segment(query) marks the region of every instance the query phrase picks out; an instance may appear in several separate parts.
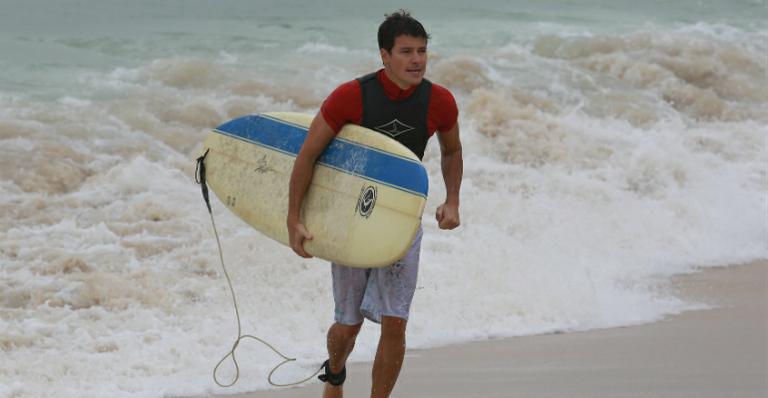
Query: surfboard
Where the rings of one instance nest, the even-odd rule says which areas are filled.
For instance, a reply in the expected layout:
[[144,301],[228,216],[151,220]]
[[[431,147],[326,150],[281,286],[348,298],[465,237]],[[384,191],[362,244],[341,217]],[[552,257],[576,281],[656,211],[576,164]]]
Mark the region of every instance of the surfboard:
[[[345,125],[318,159],[311,184],[304,200],[301,217],[304,224],[313,235],[313,240],[304,242],[305,250],[313,256],[353,267],[369,268],[385,266],[394,263],[406,254],[419,228],[428,192],[428,175],[418,158],[405,146],[381,133],[355,125]],[[288,204],[289,181],[295,159],[306,137],[312,115],[285,112],[248,115],[225,123],[210,132],[204,142],[206,177],[210,188],[227,208],[256,230],[285,245],[289,245],[286,223]]]

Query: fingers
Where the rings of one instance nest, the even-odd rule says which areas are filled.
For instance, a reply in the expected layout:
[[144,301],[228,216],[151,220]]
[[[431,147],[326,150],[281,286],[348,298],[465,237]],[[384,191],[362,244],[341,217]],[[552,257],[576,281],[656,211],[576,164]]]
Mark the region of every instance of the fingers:
[[303,238],[302,240],[296,243],[291,245],[291,247],[295,253],[304,258],[312,258],[312,255],[311,255],[304,250],[303,245]]
[[445,217],[440,221],[438,225],[440,229],[448,230],[452,230],[456,228],[460,225],[460,221],[456,218],[452,218]]
[[439,206],[436,212],[436,218],[438,222],[438,228],[445,230],[451,230],[457,228],[460,224],[459,216],[458,212],[458,208],[454,206],[447,206],[444,204]]
[[313,235],[307,230],[303,224],[299,224],[298,226],[298,230],[303,238],[307,240],[311,240],[313,239]]
[[290,245],[293,251],[300,256],[304,258],[312,258],[312,255],[306,252],[303,246],[305,240],[312,240],[313,238],[312,234],[301,224],[299,223],[289,230],[289,235]]

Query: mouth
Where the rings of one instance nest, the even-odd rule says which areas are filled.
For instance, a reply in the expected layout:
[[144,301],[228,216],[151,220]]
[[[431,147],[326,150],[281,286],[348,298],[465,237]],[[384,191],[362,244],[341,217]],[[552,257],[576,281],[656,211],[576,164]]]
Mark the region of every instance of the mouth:
[[422,73],[422,69],[420,68],[412,68],[410,69],[406,69],[406,72],[411,75],[414,76],[418,76]]

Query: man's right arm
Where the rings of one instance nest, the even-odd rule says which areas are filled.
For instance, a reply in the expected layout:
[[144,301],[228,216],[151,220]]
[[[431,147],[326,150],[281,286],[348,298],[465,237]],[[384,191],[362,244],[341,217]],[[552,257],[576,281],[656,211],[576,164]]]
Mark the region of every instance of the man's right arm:
[[301,210],[304,199],[312,178],[316,160],[325,149],[336,134],[332,128],[327,124],[322,114],[318,112],[310,126],[305,140],[296,158],[290,180],[289,193],[289,202],[287,224],[290,246],[299,255],[306,258],[312,257],[303,248],[304,241],[313,239],[311,233],[307,231],[301,220]]

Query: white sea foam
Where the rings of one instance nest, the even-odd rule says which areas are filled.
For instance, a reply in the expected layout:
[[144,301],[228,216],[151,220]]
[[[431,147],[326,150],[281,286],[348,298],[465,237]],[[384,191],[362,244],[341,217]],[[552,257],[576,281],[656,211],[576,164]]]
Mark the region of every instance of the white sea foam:
[[311,43],[306,43],[297,49],[295,50],[300,53],[311,54],[319,54],[326,55],[329,53],[337,54],[337,55],[341,54],[342,55],[350,52],[349,49],[342,46],[338,46],[327,43],[319,42],[309,42]]
[[[462,228],[440,232],[432,216],[444,195],[437,144],[432,142],[425,157],[432,184],[426,212],[420,280],[409,325],[409,346],[426,347],[470,340],[559,331],[572,331],[648,322],[701,304],[682,301],[667,292],[668,277],[700,266],[730,264],[767,257],[765,215],[768,174],[766,91],[763,32],[698,24],[692,27],[646,28],[618,35],[570,26],[566,35],[546,27],[526,40],[488,48],[442,48],[431,65],[430,78],[453,89],[459,103],[466,174],[462,191]],[[263,73],[267,66],[229,48],[223,60],[191,56],[161,56],[136,65],[86,71],[70,94],[47,99],[21,93],[0,93],[0,299],[0,397],[154,397],[225,392],[210,377],[214,365],[232,346],[237,328],[205,208],[193,177],[194,161],[206,131],[224,121],[251,112],[282,110],[315,112],[330,88],[377,66],[367,56],[348,54],[355,62],[320,65],[311,60],[295,65],[294,75]],[[243,332],[265,337],[290,356],[301,358],[275,376],[280,383],[306,377],[324,357],[325,330],[333,316],[328,265],[319,260],[304,260],[247,227],[214,198],[213,207],[243,318]],[[266,388],[265,376],[280,358],[247,339],[238,350],[242,378],[230,392]],[[351,359],[370,360],[376,347],[377,328],[367,325]],[[325,55],[352,47],[331,42],[328,49],[311,40],[297,52]],[[226,362],[219,375],[223,382],[234,376],[232,365]]]

